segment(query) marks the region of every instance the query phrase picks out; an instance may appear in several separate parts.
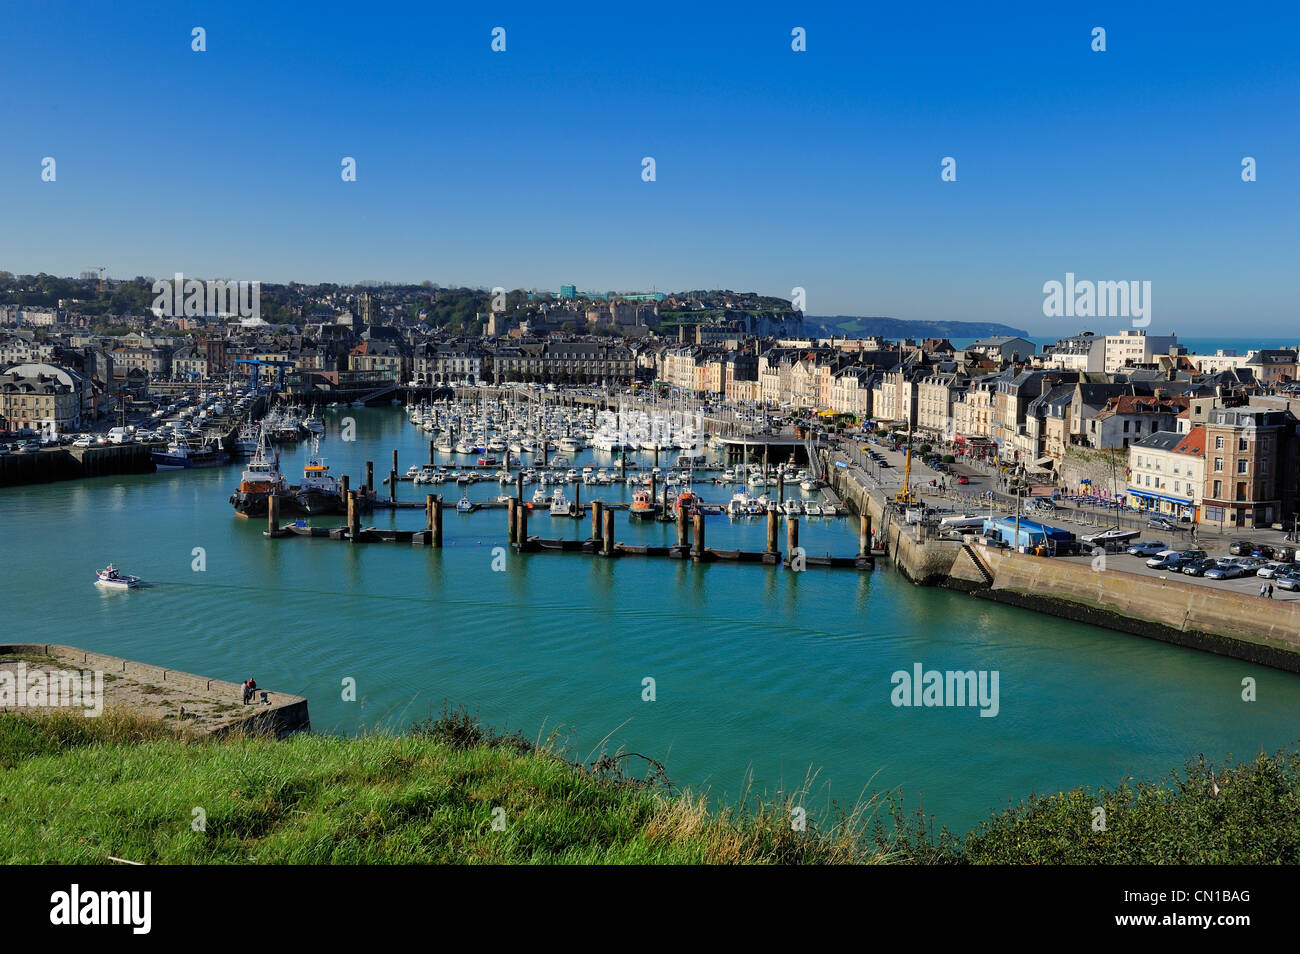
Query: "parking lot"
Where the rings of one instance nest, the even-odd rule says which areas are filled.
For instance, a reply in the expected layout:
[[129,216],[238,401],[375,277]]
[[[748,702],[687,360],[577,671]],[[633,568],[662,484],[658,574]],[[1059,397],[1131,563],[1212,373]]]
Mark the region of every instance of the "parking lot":
[[[1022,517],[1072,532],[1081,538],[1116,525],[1140,532],[1140,537],[1125,543],[1125,547],[1138,542],[1162,542],[1169,549],[1204,549],[1210,558],[1228,558],[1231,543],[1248,540],[1258,544],[1284,544],[1286,534],[1279,530],[1227,530],[1222,532],[1214,525],[1177,525],[1175,530],[1147,528],[1148,515],[1128,510],[1115,511],[1106,507],[1058,500],[1051,510],[1026,509],[1026,497],[1020,500]],[[1002,516],[1016,512],[1016,498],[999,489],[1000,472],[994,467],[959,459],[949,466],[947,473],[930,468],[913,455],[911,485],[927,506],[945,513]],[[905,459],[904,452],[892,450],[887,442],[844,440],[840,448],[870,480],[891,496],[902,487]],[[1122,551],[1105,554],[1107,570],[1176,580],[1258,597],[1261,583],[1271,582],[1252,574],[1235,579],[1217,580],[1187,574],[1171,569],[1151,569],[1146,566],[1147,557],[1132,556]],[[1300,601],[1300,593],[1274,586],[1274,600]],[[1073,557],[1053,557],[1092,565],[1094,558],[1087,554]],[[881,458],[883,463],[860,451],[864,446]],[[970,483],[960,485],[956,479],[964,474]]]
[[[1106,553],[1104,571],[1114,570],[1157,578],[1175,580],[1234,592],[1259,598],[1260,584],[1271,582],[1252,575],[1230,580],[1210,580],[1200,576],[1191,576],[1169,569],[1151,569],[1146,566],[1147,557],[1132,556],[1124,552]],[[1300,592],[1287,590],[1274,586],[1274,600],[1293,602],[1300,601]],[[1088,564],[1092,563],[1094,558],[1087,555],[1073,557],[1059,557],[1053,558]],[[1221,558],[1229,556],[1224,548],[1220,552],[1210,551],[1208,556]]]

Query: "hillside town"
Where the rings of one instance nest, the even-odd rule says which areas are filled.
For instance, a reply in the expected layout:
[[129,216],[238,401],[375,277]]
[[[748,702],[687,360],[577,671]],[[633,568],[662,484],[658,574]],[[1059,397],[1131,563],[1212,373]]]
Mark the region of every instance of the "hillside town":
[[114,311],[114,304],[146,301],[147,280],[108,282],[92,273],[63,281],[58,301],[28,304],[50,295],[50,277],[0,275],[0,449],[10,453],[107,429],[129,408],[148,407],[158,383],[273,382],[297,400],[323,404],[344,389],[396,394],[450,386],[515,385],[649,391],[691,400],[698,407],[778,410],[821,420],[828,428],[894,431],[937,446],[961,458],[993,462],[1027,487],[1092,492],[1174,520],[1249,529],[1289,521],[1299,509],[1300,467],[1296,429],[1300,384],[1298,348],[1193,353],[1169,335],[1129,329],[1103,333],[1086,330],[1042,346],[1019,336],[987,337],[958,348],[949,339],[817,338],[813,323],[780,299],[726,291],[590,293],[563,284],[557,292],[444,289],[433,286],[276,286],[262,291],[271,303],[257,319],[227,314],[167,315],[147,307]]

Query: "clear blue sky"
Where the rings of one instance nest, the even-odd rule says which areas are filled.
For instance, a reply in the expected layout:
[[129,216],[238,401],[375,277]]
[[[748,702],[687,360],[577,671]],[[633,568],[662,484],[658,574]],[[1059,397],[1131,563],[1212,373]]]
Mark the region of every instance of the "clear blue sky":
[[[71,274],[102,264],[116,277],[173,274],[271,281],[419,280],[510,287],[621,289],[724,287],[785,296],[804,286],[810,313],[1001,321],[1045,335],[1076,330],[1078,320],[1044,318],[1041,285],[1072,270],[1080,279],[1152,281],[1152,334],[1296,333],[1300,194],[1300,14],[1293,5],[996,3],[812,6],[628,4],[568,6],[319,3],[288,10],[271,3],[129,3],[8,5],[0,32],[0,269]],[[357,158],[358,182],[340,181],[341,157]],[[1242,156],[1258,159],[1258,182],[1241,182]],[[190,51],[191,27],[207,29],[207,53]],[[807,53],[790,51],[792,27],[807,29]],[[57,159],[57,182],[40,182],[42,157]],[[940,182],[942,157],[957,159],[957,182]],[[1107,28],[1107,52],[1090,50],[1092,27]],[[656,158],[657,182],[641,181],[641,157]],[[506,28],[507,52],[490,51],[494,26]]]

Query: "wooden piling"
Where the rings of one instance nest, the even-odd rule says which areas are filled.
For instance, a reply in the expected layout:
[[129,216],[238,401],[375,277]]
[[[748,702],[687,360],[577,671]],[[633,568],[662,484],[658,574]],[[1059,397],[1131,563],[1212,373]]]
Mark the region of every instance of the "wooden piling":
[[435,463],[435,447],[436,441],[430,438],[428,448],[428,463],[431,468]]
[[358,491],[349,491],[348,498],[348,509],[347,516],[349,541],[356,543],[359,536],[360,528],[360,509],[358,499]]
[[767,522],[767,535],[766,552],[772,554],[777,552],[778,538],[778,511],[774,509],[769,509],[766,514]]
[[[694,516],[694,549],[692,555],[692,560],[699,561],[705,559],[705,515],[697,512]],[[683,520],[686,514],[682,514]]]
[[687,522],[681,507],[680,503],[676,504],[677,532],[677,545],[682,548],[688,547],[688,533]]
[[604,511],[604,526],[603,553],[608,556],[613,556],[615,547],[614,534],[614,512],[611,508]]
[[427,493],[425,506],[427,540],[426,540],[427,545],[433,545],[433,511],[435,499],[435,495]]
[[440,494],[431,499],[431,520],[432,524],[431,528],[433,537],[432,545],[436,548],[441,548],[443,545],[443,531],[442,522],[443,500],[442,495]]
[[799,545],[799,523],[798,518],[790,516],[786,520],[786,542],[788,559],[793,560],[796,551]]
[[591,539],[596,540],[600,540],[602,517],[604,505],[602,500],[595,500],[592,504]]
[[395,472],[399,470],[398,463],[398,452],[396,448],[392,452],[392,466],[391,470]]
[[268,524],[267,529],[268,535],[273,536],[277,534],[280,528],[280,497],[276,494],[270,494],[268,497]]
[[507,502],[508,544],[514,544],[517,542],[517,500],[511,497]]
[[864,556],[870,554],[871,528],[872,521],[869,513],[864,511],[860,516],[859,539],[859,554]]
[[620,456],[621,478],[626,482],[627,470],[627,451],[625,447],[620,449]]
[[397,476],[397,470],[391,470],[389,478],[389,498],[390,502],[396,502]]
[[784,471],[780,471],[777,476],[778,502],[778,507],[784,503]]
[[575,497],[574,502],[572,505],[572,516],[576,518],[581,516],[582,511],[581,504],[581,489],[582,485],[579,483],[575,483]]
[[367,493],[372,493],[374,488],[374,466],[372,461],[366,461],[364,489]]
[[342,503],[346,504],[348,497],[350,481],[349,475],[341,475],[341,485],[340,492]]
[[529,510],[526,505],[519,505],[516,514],[516,537],[517,545],[522,548],[527,544],[528,538],[528,524]]

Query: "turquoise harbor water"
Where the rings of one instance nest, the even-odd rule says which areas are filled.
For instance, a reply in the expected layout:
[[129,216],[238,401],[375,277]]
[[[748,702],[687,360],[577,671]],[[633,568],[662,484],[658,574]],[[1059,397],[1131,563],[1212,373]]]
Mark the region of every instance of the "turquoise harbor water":
[[[864,789],[902,786],[911,805],[919,795],[941,822],[961,831],[1028,792],[1161,775],[1194,754],[1243,757],[1291,743],[1300,735],[1300,677],[908,584],[885,565],[874,574],[812,569],[800,574],[754,565],[706,565],[637,557],[611,561],[575,554],[507,555],[504,572],[492,571],[492,548],[505,544],[505,513],[445,514],[446,549],[262,537],[264,521],[236,519],[227,501],[240,468],[218,468],[0,490],[0,590],[5,640],[57,641],[239,682],[252,673],[262,685],[305,695],[320,732],[406,725],[452,701],[478,711],[484,721],[535,736],[559,729],[578,759],[604,744],[660,758],[674,780],[730,798],[743,792],[789,790],[817,771],[812,810],[834,798],[852,802]],[[402,468],[427,460],[427,440],[396,409],[329,411],[331,436],[346,413],[359,421],[356,444],[329,437],[321,449],[334,471],[361,481],[367,458],[385,475],[395,446]],[[890,674],[919,662],[929,669],[998,670],[1001,710],[983,719],[976,708],[894,708]],[[810,552],[852,553],[857,540],[846,520],[805,519],[800,540]],[[762,549],[763,522],[709,517],[709,544]],[[155,585],[136,592],[104,592],[92,585],[93,570],[111,560]],[[616,524],[619,540],[669,541],[672,525],[634,525],[620,512]],[[591,523],[535,515],[531,532],[585,538]],[[419,510],[366,516],[366,524],[418,529],[424,516]],[[307,450],[304,445],[284,452],[283,467],[296,480]],[[583,487],[583,498],[625,499],[626,487]],[[401,485],[404,499],[440,489],[453,502],[459,489]],[[1241,679],[1257,679],[1259,702],[1241,701]],[[357,680],[358,702],[343,702],[340,687],[347,676]],[[642,702],[643,678],[656,679],[657,701]],[[501,491],[485,481],[470,496],[487,500]],[[205,549],[206,571],[192,570],[196,546]],[[725,488],[705,487],[705,500],[727,500]]]

